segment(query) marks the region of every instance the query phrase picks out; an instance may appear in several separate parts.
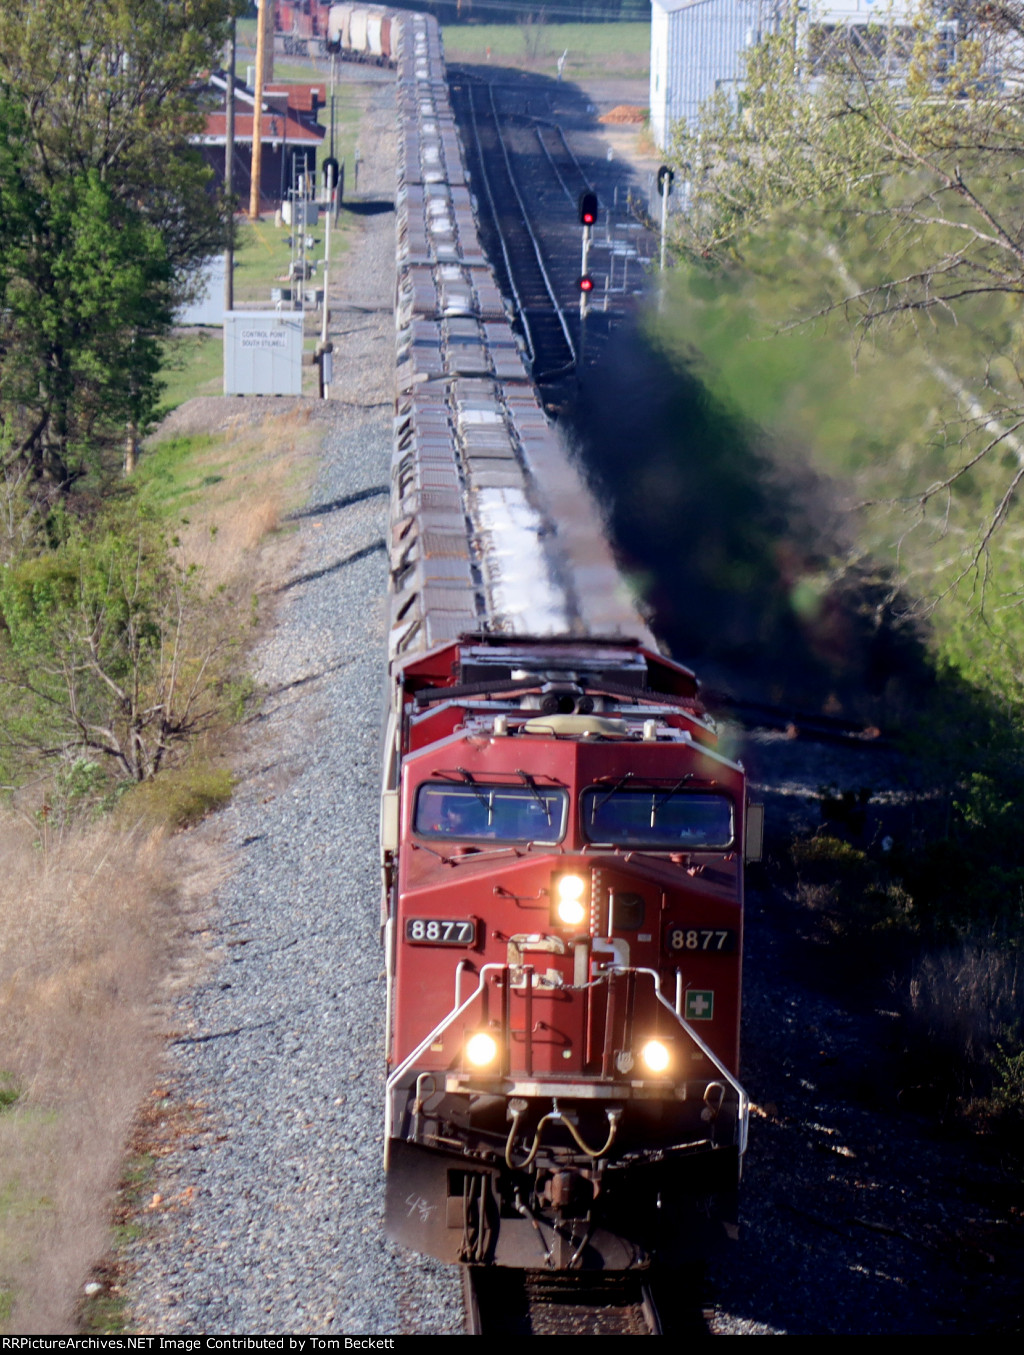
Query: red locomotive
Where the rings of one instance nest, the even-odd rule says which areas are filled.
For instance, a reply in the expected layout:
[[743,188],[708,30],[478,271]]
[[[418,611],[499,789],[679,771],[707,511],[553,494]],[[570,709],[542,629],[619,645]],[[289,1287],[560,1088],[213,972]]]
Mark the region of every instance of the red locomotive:
[[461,639],[393,664],[393,706],[382,818],[385,928],[389,990],[386,1126],[388,1234],[444,1261],[535,1268],[624,1270],[683,1259],[696,1218],[729,1211],[747,1138],[748,1103],[737,1077],[743,918],[743,860],[759,852],[761,807],[748,805],[743,767],[719,754],[691,672],[631,640],[464,635]]

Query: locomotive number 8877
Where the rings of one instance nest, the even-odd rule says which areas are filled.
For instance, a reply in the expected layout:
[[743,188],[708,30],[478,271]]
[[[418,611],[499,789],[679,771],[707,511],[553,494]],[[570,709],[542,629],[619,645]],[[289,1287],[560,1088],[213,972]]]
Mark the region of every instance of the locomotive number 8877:
[[468,636],[396,665],[382,816],[385,930],[389,992],[386,1127],[388,1232],[406,1245],[446,1261],[536,1268],[624,1270],[684,1260],[705,1219],[729,1222],[747,1133],[748,1103],[737,1076],[743,917],[743,860],[759,853],[761,808],[747,804],[743,767],[719,754],[691,672],[631,640]]

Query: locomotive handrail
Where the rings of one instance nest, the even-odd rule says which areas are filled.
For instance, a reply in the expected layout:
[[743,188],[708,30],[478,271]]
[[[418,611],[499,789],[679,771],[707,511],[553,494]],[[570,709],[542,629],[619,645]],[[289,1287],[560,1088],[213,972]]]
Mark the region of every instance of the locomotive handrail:
[[716,1068],[722,1077],[736,1092],[739,1104],[740,1156],[744,1154],[747,1146],[750,1100],[742,1085],[737,1081],[693,1028],[678,1012],[673,1004],[667,1000],[661,991],[660,975],[655,970],[640,966],[629,971],[623,968],[616,968],[613,972],[620,973],[631,972],[635,974],[646,974],[652,978],[656,999],[667,1009],[689,1037]]
[[[745,1089],[731,1074],[705,1042],[662,994],[660,977],[657,971],[644,967],[615,967],[606,970],[605,975],[633,973],[651,976],[656,998],[671,1014],[687,1035],[714,1066],[720,1075],[736,1093],[738,1100],[739,1132],[739,1155],[743,1156],[747,1147],[750,1101]],[[483,966],[479,973],[478,985],[468,998],[455,1006],[428,1034],[391,1074],[386,1081],[385,1118],[385,1168],[388,1162],[389,1145],[392,1135],[392,1093],[399,1080],[449,1026],[462,1015],[483,992],[487,976],[494,971],[505,971],[510,967],[506,964],[492,963]]]
[[465,1001],[458,1005],[434,1027],[415,1049],[402,1061],[386,1080],[385,1123],[385,1167],[387,1167],[392,1125],[392,1113],[391,1094],[397,1082],[409,1068],[429,1047],[475,1000],[483,991],[486,977],[490,971],[507,969],[507,965],[492,963],[484,966],[479,972],[479,982],[477,987]]

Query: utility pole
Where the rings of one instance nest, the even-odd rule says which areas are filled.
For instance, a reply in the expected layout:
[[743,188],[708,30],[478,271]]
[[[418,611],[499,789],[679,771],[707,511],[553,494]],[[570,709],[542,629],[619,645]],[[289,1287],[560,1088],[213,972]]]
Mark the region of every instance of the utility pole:
[[325,217],[325,248],[323,278],[322,322],[320,341],[317,347],[316,356],[319,368],[319,394],[322,399],[329,399],[333,373],[333,345],[328,337],[329,315],[329,290],[331,227],[331,205],[329,202]]
[[235,133],[235,106],[234,89],[236,54],[236,21],[233,16],[230,23],[226,54],[227,79],[225,100],[226,122],[225,161],[225,198],[229,214],[227,247],[225,253],[225,284],[224,303],[226,312],[233,310],[233,292],[234,220],[235,208],[233,186],[233,168]]
[[656,179],[658,191],[661,197],[661,229],[660,252],[660,271],[664,273],[666,261],[666,246],[668,199],[671,192],[674,179],[674,171],[666,165],[659,168]]
[[265,19],[268,0],[258,0],[256,68],[253,108],[253,129],[249,215],[251,220],[258,220],[260,212],[260,195],[262,148],[262,110],[264,79],[265,41]]

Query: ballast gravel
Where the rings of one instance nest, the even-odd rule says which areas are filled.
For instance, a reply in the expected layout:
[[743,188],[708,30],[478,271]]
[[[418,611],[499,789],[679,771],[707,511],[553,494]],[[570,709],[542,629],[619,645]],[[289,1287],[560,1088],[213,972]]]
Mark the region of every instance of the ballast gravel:
[[345,272],[334,319],[336,380],[323,462],[309,506],[298,517],[302,557],[281,587],[277,623],[258,655],[257,679],[268,694],[250,735],[235,801],[216,826],[234,863],[203,920],[208,957],[203,979],[178,1005],[166,1079],[166,1111],[180,1127],[156,1164],[129,1257],[131,1331],[165,1334],[452,1333],[462,1329],[458,1275],[389,1245],[383,1235],[382,1138],[385,1000],[376,845],[385,661],[386,525],[392,429],[394,213],[376,209],[394,198],[393,93],[389,83],[374,91],[374,113],[363,122],[360,197],[375,204]]

